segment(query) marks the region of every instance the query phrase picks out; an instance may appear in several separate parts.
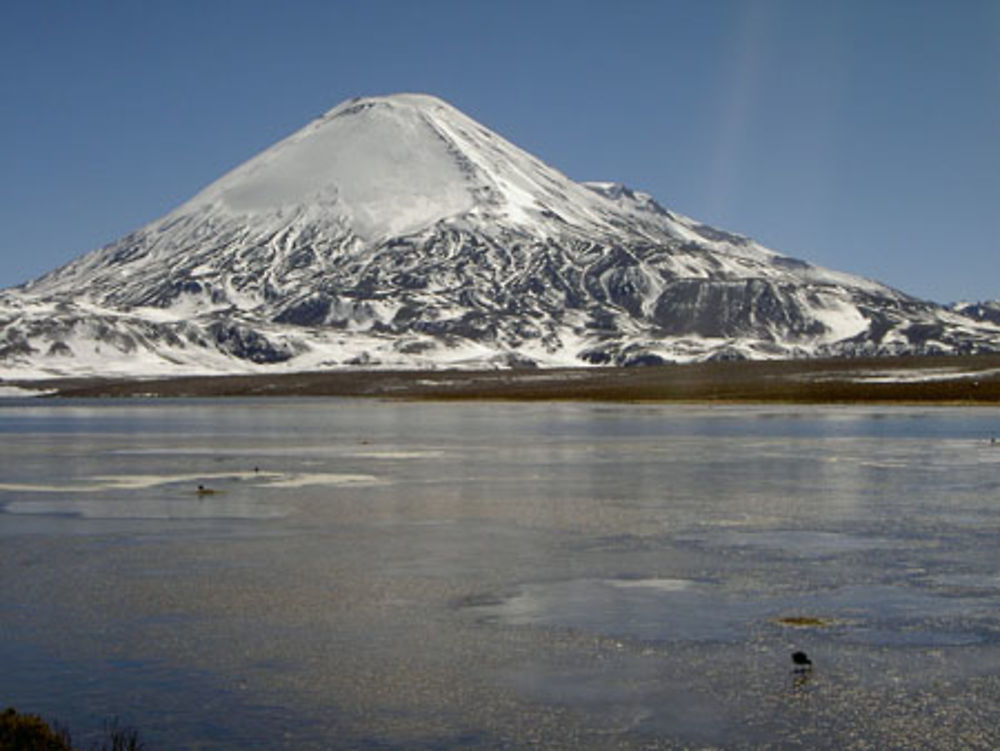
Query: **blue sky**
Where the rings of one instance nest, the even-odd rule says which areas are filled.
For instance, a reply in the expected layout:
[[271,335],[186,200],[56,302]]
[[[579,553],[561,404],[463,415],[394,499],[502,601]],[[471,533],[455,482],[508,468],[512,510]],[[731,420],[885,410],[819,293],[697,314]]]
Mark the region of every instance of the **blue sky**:
[[5,0],[0,6],[0,287],[21,283],[160,216],[233,167],[350,96],[408,91],[435,93],[576,180],[616,180],[647,191],[669,207],[720,227],[752,236],[777,251],[869,277],[937,301],[1000,298],[1000,0],[658,0],[501,2],[436,0],[297,1],[217,0]]

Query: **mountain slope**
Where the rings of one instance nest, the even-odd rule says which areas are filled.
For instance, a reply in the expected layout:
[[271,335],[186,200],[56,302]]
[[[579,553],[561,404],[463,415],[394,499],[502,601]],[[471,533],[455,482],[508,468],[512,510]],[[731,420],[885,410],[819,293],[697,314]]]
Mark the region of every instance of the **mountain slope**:
[[1000,351],[1000,326],[902,294],[876,282],[810,265],[669,211],[647,195],[612,183],[578,184],[436,98],[419,94],[347,101],[210,185],[168,215],[93,253],[0,296],[0,364],[7,370],[27,374],[230,372],[264,369],[297,370],[357,365],[395,367],[514,365],[635,364],[691,359]]
[[994,300],[975,303],[960,303],[952,306],[952,309],[965,316],[978,321],[991,322],[1000,325],[1000,300]]

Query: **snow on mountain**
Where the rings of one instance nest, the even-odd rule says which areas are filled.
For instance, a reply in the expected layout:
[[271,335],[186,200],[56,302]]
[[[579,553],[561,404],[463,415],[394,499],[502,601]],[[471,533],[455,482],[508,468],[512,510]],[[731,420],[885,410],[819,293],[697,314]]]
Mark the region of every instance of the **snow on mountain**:
[[666,209],[646,194],[615,183],[576,183],[435,97],[408,94],[347,101],[216,181],[161,219],[0,297],[0,372],[24,377],[89,373],[143,375],[176,373],[305,370],[351,366],[390,367],[633,364],[704,359],[1000,351],[1000,322],[913,298],[872,281],[811,265]]
[[951,309],[965,316],[978,321],[994,323],[1000,325],[1000,300],[994,300],[975,303],[959,303],[951,306]]

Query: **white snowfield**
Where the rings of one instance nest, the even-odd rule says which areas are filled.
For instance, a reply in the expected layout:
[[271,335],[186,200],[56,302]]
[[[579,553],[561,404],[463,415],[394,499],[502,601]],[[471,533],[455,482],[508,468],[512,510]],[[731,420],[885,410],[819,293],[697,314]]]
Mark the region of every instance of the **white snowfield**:
[[448,151],[449,144],[418,107],[385,107],[347,103],[223,177],[178,210],[182,215],[209,206],[242,218],[304,206],[322,206],[342,221],[350,232],[366,241],[411,233],[442,219],[464,213],[474,207],[473,185]]
[[1000,369],[984,368],[986,369],[964,368],[959,364],[953,367],[898,370],[894,369],[846,372],[842,373],[834,372],[826,373],[820,377],[805,377],[809,380],[848,380],[861,383],[923,383],[962,380],[976,381],[982,379],[987,379],[1000,375]]
[[798,261],[661,207],[651,196],[616,183],[576,183],[434,96],[404,94],[347,101],[209,185],[166,216],[15,290],[0,293],[0,379],[93,374],[139,376],[364,368],[560,366],[682,362],[712,358],[775,358],[835,355],[1000,351],[1000,325],[909,297],[876,282]]

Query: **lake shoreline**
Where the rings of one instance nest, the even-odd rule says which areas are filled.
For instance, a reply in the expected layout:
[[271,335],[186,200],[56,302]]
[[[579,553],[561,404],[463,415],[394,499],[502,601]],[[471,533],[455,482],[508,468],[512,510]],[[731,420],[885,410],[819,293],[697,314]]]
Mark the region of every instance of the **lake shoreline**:
[[1000,404],[1000,355],[979,355],[774,361],[719,362],[622,368],[594,368],[483,370],[350,370],[274,374],[208,375],[159,378],[90,377],[2,381],[5,386],[37,391],[46,396],[92,398],[123,397],[157,398],[299,396],[393,398],[413,400],[468,400],[830,404],[834,403],[979,405]]

